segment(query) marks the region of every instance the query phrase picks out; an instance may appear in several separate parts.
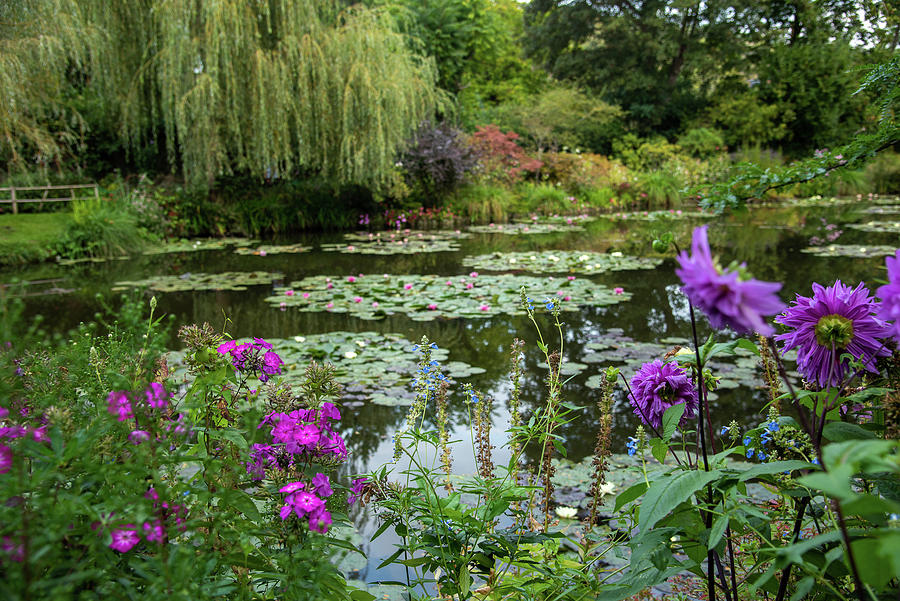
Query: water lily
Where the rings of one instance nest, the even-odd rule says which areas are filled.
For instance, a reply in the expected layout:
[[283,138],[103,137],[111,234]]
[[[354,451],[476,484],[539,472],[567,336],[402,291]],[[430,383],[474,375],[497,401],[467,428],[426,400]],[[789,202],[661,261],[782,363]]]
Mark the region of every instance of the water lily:
[[361,303],[363,299],[361,298],[363,297],[356,296],[358,297],[354,297],[353,300],[356,303]]
[[578,511],[576,508],[564,506],[560,506],[555,508],[555,512],[560,518],[567,519],[572,519],[576,516]]
[[615,295],[621,295],[624,293],[624,289],[620,287],[615,287],[613,291]]
[[305,337],[301,336],[294,336],[295,343],[296,342],[301,343],[305,341],[306,339]]
[[303,298],[306,299],[310,298],[310,293],[306,292],[305,291],[302,295]]
[[285,290],[284,294],[287,296],[292,296],[294,295],[294,291],[291,289],[287,289],[289,290]]
[[437,304],[433,303],[431,303],[427,305],[427,309],[430,310],[437,310]]
[[343,354],[344,357],[348,359],[352,359],[358,356],[356,352],[352,351],[348,351]]
[[352,283],[354,283],[356,280],[357,279],[353,276],[348,276],[347,278],[347,282]]
[[486,304],[482,304],[478,309],[484,312],[489,311],[490,307]]
[[332,302],[330,302],[326,304],[326,309],[331,309],[334,307],[334,303]]

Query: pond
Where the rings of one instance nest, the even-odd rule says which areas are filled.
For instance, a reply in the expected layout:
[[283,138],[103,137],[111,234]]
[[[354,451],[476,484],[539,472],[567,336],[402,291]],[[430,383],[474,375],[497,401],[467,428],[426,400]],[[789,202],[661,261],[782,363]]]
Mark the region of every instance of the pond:
[[[287,239],[252,241],[238,239],[184,243],[122,260],[32,266],[0,271],[0,283],[24,279],[28,316],[45,315],[47,328],[63,333],[102,309],[95,294],[114,295],[114,290],[150,285],[158,299],[158,311],[171,315],[176,325],[207,322],[235,337],[259,336],[270,340],[286,360],[289,378],[298,378],[310,357],[335,363],[347,385],[343,404],[345,436],[350,452],[349,473],[364,472],[392,459],[392,435],[403,422],[411,395],[408,383],[416,365],[411,346],[425,336],[441,348],[437,358],[457,383],[451,402],[452,440],[460,440],[453,462],[457,473],[473,473],[467,408],[461,388],[462,381],[494,399],[495,459],[503,462],[502,433],[507,426],[509,348],[515,337],[525,341],[524,411],[543,403],[545,370],[535,328],[521,307],[519,287],[526,284],[544,338],[555,348],[559,340],[545,306],[548,296],[561,303],[566,382],[563,399],[583,409],[563,428],[569,459],[576,462],[591,454],[598,425],[598,375],[609,365],[619,366],[629,379],[642,362],[660,357],[677,344],[689,345],[690,325],[686,300],[680,292],[673,256],[653,253],[650,242],[660,233],[671,229],[682,247],[689,246],[692,228],[708,222],[710,243],[724,266],[733,260],[744,261],[757,279],[783,282],[782,299],[810,294],[812,282],[867,282],[874,290],[876,278],[884,278],[884,257],[900,245],[900,199],[867,200],[809,200],[721,217],[694,212],[633,213],[587,218],[540,218],[520,224],[492,224],[460,231],[298,235]],[[766,394],[753,388],[757,364],[748,354],[718,365],[722,380],[711,406],[716,428],[734,419],[746,426],[760,422]],[[621,389],[614,408],[614,449],[623,450],[637,423]],[[381,546],[356,568],[365,580],[397,579],[401,574],[377,569]],[[358,516],[363,541],[375,527],[370,516]],[[710,333],[703,321],[700,336]]]

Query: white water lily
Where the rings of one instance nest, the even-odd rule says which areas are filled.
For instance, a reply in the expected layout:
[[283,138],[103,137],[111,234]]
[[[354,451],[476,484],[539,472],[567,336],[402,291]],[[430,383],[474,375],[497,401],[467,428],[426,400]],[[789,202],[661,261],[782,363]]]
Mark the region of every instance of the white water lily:
[[356,340],[355,343],[361,348],[365,347],[367,344],[365,341],[361,340]]
[[579,256],[577,260],[580,262],[584,262],[590,259],[589,255],[584,254],[580,256]]
[[599,494],[601,498],[607,495],[615,493],[616,487],[614,484],[610,482],[605,483],[601,484],[598,490]]
[[357,357],[357,353],[353,351],[348,351],[343,354],[344,358],[351,359]]
[[559,258],[555,256],[551,255],[547,257],[547,259],[548,261],[555,262],[559,261]]
[[294,341],[300,343],[305,342],[306,338],[302,336],[294,336]]
[[612,257],[622,257],[623,255],[623,253],[619,251],[616,251],[612,253],[609,255]]
[[560,518],[569,519],[573,519],[577,514],[577,509],[575,508],[563,506],[555,507],[555,512]]
[[509,263],[512,264],[516,263],[516,258],[513,257],[509,259]]

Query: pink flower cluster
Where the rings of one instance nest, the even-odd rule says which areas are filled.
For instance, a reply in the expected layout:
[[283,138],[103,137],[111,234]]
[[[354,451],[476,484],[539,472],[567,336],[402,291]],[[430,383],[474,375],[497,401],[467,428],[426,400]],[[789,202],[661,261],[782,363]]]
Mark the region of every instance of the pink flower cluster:
[[252,343],[239,344],[234,339],[217,346],[217,351],[221,354],[230,356],[236,371],[257,375],[261,382],[267,382],[271,376],[280,374],[283,361],[278,354],[271,350],[273,345],[260,338],[254,338]]
[[109,545],[113,550],[124,553],[129,551],[140,542],[142,536],[148,542],[160,544],[164,544],[169,541],[165,524],[174,525],[181,531],[185,530],[184,522],[187,516],[187,509],[182,505],[159,502],[159,495],[154,488],[150,488],[144,497],[153,501],[153,513],[158,517],[154,520],[143,523],[140,529],[133,524],[123,524],[111,530],[110,534],[112,539]]
[[280,511],[281,520],[286,520],[292,513],[300,519],[306,519],[311,530],[325,534],[332,522],[331,513],[327,511],[325,499],[333,494],[328,477],[324,474],[318,472],[309,483],[299,481],[290,483],[280,489],[281,493],[286,493],[285,504]]
[[[10,441],[20,438],[25,438],[29,436],[38,442],[49,442],[49,438],[47,434],[47,425],[45,424],[39,426],[16,424],[7,421],[9,417],[9,410],[0,406],[0,424],[5,424],[0,426],[0,441],[5,439]],[[0,442],[0,474],[4,474],[11,469],[13,460],[12,448]],[[30,411],[26,408],[21,411],[20,415],[26,419],[29,415]],[[43,417],[41,421],[45,421]]]
[[[123,422],[134,420],[137,427],[128,435],[128,440],[133,444],[138,445],[151,439],[151,434],[147,429],[143,429],[137,425],[142,423],[146,428],[157,417],[166,417],[165,433],[180,436],[188,433],[183,414],[173,417],[166,412],[172,394],[167,392],[163,384],[154,381],[142,393],[132,393],[125,391],[111,391],[107,398],[108,412],[112,415],[116,416],[118,421]],[[134,416],[137,408],[139,417]]]

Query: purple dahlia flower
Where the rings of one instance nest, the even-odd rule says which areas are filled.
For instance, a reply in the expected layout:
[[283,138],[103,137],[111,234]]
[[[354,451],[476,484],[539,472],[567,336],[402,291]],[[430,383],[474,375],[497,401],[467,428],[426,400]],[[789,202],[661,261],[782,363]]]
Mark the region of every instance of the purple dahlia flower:
[[876,358],[888,355],[889,351],[876,339],[890,336],[890,329],[873,314],[878,308],[877,300],[869,296],[869,291],[862,282],[854,289],[837,280],[834,285],[826,288],[817,283],[813,283],[813,294],[811,298],[797,295],[796,301],[774,320],[792,330],[775,338],[784,344],[783,350],[797,349],[799,370],[803,377],[821,387],[838,386],[848,374],[850,368],[847,361],[841,359],[841,355],[848,353],[862,362],[867,370],[878,373],[875,367]]
[[644,364],[631,380],[631,389],[632,393],[630,401],[635,414],[658,431],[662,429],[662,417],[666,410],[673,405],[684,402],[686,406],[681,422],[694,417],[699,404],[697,394],[687,373],[674,362],[664,363],[658,359]]
[[713,260],[707,238],[707,225],[694,229],[690,256],[683,250],[677,258],[679,265],[675,272],[683,283],[682,289],[692,303],[704,312],[714,328],[721,329],[727,326],[740,333],[757,332],[765,336],[773,334],[775,329],[762,318],[766,315],[776,315],[786,307],[776,294],[783,286],[779,283],[765,282],[754,279],[741,279],[740,270],[721,270]]
[[886,258],[886,262],[888,278],[888,283],[877,290],[876,294],[881,300],[880,310],[877,317],[887,322],[894,321],[891,327],[891,335],[900,343],[900,250],[896,250],[895,256],[890,256]]

